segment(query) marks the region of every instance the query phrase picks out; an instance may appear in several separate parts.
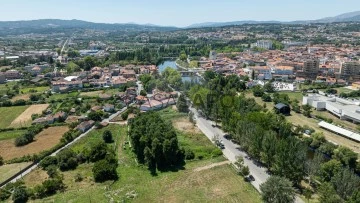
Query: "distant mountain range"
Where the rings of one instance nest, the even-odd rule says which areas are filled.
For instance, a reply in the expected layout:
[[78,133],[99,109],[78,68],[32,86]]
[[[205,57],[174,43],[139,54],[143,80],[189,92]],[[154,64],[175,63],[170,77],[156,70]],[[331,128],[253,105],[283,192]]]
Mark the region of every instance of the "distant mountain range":
[[[90,29],[109,30],[132,31],[170,31],[174,30],[181,29],[174,26],[161,26],[150,24],[141,25],[134,23],[117,23],[113,24],[107,23],[96,23],[79,20],[70,20],[48,19],[43,19],[39,20],[19,21],[0,21],[0,34],[4,33],[11,34],[27,33],[36,32],[40,32],[44,30],[51,31],[51,29],[64,29],[71,28],[75,29],[77,28]],[[329,17],[316,20],[296,21],[287,22],[279,21],[258,21],[248,20],[244,21],[222,22],[210,22],[195,24],[189,26],[184,28],[218,27],[225,26],[237,25],[250,24],[296,24],[319,23],[346,22],[360,22],[360,11],[356,11],[339,15],[334,17]]]
[[71,20],[49,19],[41,19],[39,20],[17,21],[0,21],[0,30],[18,30],[31,29],[31,30],[35,29],[39,30],[43,29],[66,28],[81,28],[88,29],[111,30],[124,30],[147,31],[153,31],[174,30],[179,28],[174,27],[158,26],[149,24],[143,25],[132,23],[122,23],[124,24],[117,23],[113,24],[107,23],[96,23],[79,20]]
[[295,21],[283,22],[285,21],[258,21],[248,20],[242,21],[222,22],[210,22],[194,24],[187,27],[188,28],[212,27],[218,27],[234,25],[253,24],[297,24],[318,23],[323,23],[344,22],[360,22],[360,11],[354,11],[356,12],[351,12],[342,14],[334,17],[328,17],[316,20]]

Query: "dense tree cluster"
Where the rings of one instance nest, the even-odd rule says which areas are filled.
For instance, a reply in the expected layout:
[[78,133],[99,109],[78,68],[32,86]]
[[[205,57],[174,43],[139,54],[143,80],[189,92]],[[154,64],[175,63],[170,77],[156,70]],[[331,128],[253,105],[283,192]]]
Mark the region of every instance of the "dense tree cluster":
[[171,124],[167,123],[162,119],[158,113],[154,112],[149,112],[140,115],[133,120],[130,125],[130,135],[131,141],[133,145],[133,149],[136,155],[139,162],[147,165],[149,169],[154,172],[156,169],[161,170],[165,170],[170,167],[179,166],[177,165],[183,164],[184,158],[184,152],[179,147],[176,133]]
[[[357,197],[356,192],[360,186],[357,176],[353,171],[358,169],[360,164],[356,162],[357,158],[357,154],[345,147],[338,147],[326,141],[324,137],[321,133],[315,133],[309,138],[301,137],[302,133],[310,128],[306,127],[302,128],[288,123],[282,115],[278,115],[270,111],[267,111],[256,103],[254,99],[248,99],[242,94],[225,94],[225,92],[229,92],[226,88],[226,83],[217,83],[217,74],[212,73],[208,73],[204,75],[206,83],[202,86],[195,86],[190,89],[189,95],[195,107],[199,109],[204,115],[216,121],[221,120],[223,129],[229,133],[234,141],[254,159],[267,166],[270,172],[275,175],[288,179],[293,185],[298,186],[302,180],[308,178],[310,183],[315,183],[314,179],[321,182],[330,183],[329,187],[324,186],[323,190],[332,191],[341,199],[346,200]],[[274,103],[285,103],[293,106],[298,105],[298,100],[291,101],[286,94],[273,93],[273,99]],[[303,106],[303,112],[310,117],[311,108],[307,106]],[[308,159],[309,149],[317,151],[313,159]],[[342,182],[351,185],[341,184]],[[224,102],[228,100],[232,102]],[[269,99],[264,97],[265,100]]]

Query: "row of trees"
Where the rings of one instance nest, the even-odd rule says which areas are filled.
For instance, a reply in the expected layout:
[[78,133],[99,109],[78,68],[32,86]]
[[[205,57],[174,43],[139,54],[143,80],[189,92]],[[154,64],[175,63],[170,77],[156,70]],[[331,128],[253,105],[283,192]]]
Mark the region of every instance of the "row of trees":
[[[300,186],[300,182],[306,178],[313,178],[323,183],[331,183],[331,186],[340,199],[349,200],[359,188],[360,184],[355,177],[356,164],[357,155],[349,149],[344,147],[337,147],[333,148],[322,136],[313,136],[311,139],[301,138],[304,129],[300,127],[295,127],[286,121],[284,117],[267,110],[256,103],[254,99],[248,99],[242,94],[238,95],[234,95],[226,82],[220,82],[222,77],[210,72],[206,78],[204,86],[196,86],[190,89],[188,93],[194,104],[198,108],[207,116],[217,121],[221,121],[223,129],[231,135],[233,140],[239,144],[243,150],[247,151],[250,156],[261,163],[267,166],[270,172],[275,175],[282,177],[290,181],[291,185]],[[306,158],[310,147],[319,152],[319,156],[324,157],[324,154],[330,155],[331,161],[324,159],[319,163],[319,158],[310,159]],[[272,101],[292,104],[287,95],[273,93]],[[350,187],[345,186],[348,182],[352,182]],[[331,169],[338,165],[338,170]],[[352,180],[344,180],[350,177]],[[316,183],[312,179],[311,183]],[[258,90],[265,92],[259,88]]]

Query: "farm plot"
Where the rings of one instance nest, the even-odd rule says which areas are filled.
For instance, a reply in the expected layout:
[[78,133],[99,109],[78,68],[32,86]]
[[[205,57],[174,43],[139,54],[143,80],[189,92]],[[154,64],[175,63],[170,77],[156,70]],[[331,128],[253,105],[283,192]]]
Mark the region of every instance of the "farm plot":
[[56,127],[50,127],[46,129],[45,129],[37,135],[35,137],[35,141],[27,145],[20,147],[16,147],[14,143],[16,139],[10,139],[1,141],[0,144],[0,154],[5,160],[9,160],[14,158],[21,157],[25,155],[29,155],[36,154],[42,151],[50,149],[57,144],[58,144],[64,133],[68,131],[68,127],[66,126],[58,126]]
[[32,105],[29,107],[14,120],[11,122],[10,127],[22,127],[29,126],[31,123],[31,115],[34,114],[41,114],[43,110],[47,109],[49,105],[50,104],[40,104],[36,105]]
[[9,127],[9,126],[14,120],[15,119],[26,110],[29,106],[17,106],[15,107],[4,107],[0,108],[0,128],[5,128]]

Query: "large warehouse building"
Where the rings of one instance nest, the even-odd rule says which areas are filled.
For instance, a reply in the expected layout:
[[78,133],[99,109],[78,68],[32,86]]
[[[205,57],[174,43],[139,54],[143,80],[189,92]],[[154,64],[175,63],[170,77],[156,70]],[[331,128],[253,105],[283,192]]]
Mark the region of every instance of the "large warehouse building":
[[303,99],[303,105],[307,104],[313,107],[318,111],[325,110],[329,111],[329,112],[343,120],[349,120],[355,123],[360,123],[360,110],[359,101],[352,101],[341,98],[335,97],[329,97],[317,94],[310,94],[312,95],[304,96]]

